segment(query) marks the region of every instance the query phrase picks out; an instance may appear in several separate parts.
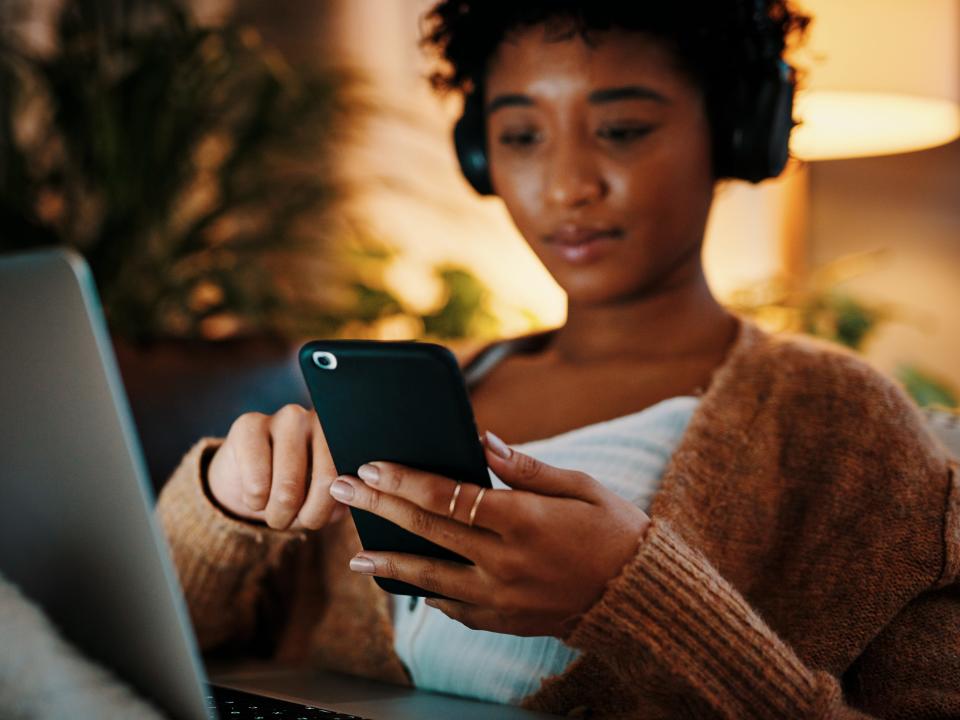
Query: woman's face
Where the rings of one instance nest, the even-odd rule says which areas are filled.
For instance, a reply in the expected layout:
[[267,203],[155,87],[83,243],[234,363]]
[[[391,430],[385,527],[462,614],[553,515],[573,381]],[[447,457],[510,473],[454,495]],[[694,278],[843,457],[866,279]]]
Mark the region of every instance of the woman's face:
[[649,293],[699,267],[701,242],[713,194],[710,133],[699,90],[671,64],[671,55],[661,44],[640,33],[613,31],[592,34],[589,46],[576,34],[562,41],[545,38],[542,25],[509,36],[490,60],[485,91],[491,181],[525,239],[566,293],[570,302],[592,304]]

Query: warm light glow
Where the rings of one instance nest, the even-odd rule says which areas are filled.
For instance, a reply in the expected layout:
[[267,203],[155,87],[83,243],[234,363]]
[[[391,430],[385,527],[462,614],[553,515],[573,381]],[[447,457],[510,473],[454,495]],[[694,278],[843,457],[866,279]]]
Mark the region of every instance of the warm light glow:
[[[400,257],[386,272],[387,285],[413,312],[435,311],[443,290],[432,270],[440,264],[454,264],[467,268],[492,291],[492,312],[500,320],[500,333],[509,336],[563,324],[566,314],[566,296],[526,244],[499,199],[479,199],[459,172],[452,143],[452,126],[461,109],[456,97],[439,98],[424,79],[432,63],[418,48],[419,19],[436,0],[407,0],[387,3],[380,0],[351,0],[339,4],[338,48],[344,60],[362,69],[376,83],[367,98],[386,109],[364,124],[363,143],[355,143],[339,169],[358,189],[352,200],[369,233],[400,249]],[[409,325],[393,324],[376,328],[385,337],[399,337],[412,331]]]
[[703,252],[704,273],[715,296],[725,302],[745,287],[769,280],[774,275],[789,275],[800,271],[802,262],[794,257],[789,246],[795,236],[805,233],[808,166],[801,162],[791,161],[778,179],[752,184],[742,181],[719,183],[706,228]]
[[947,144],[960,135],[960,0],[799,0],[799,8],[813,16],[806,42],[787,54],[790,62],[803,71],[795,103],[794,117],[805,123],[792,131],[791,150],[802,160],[844,159],[907,152]]
[[798,95],[794,116],[804,123],[794,129],[791,139],[791,150],[796,157],[807,161],[892,154],[929,148],[948,143],[960,136],[960,106],[948,100],[887,93],[848,92],[822,90]]

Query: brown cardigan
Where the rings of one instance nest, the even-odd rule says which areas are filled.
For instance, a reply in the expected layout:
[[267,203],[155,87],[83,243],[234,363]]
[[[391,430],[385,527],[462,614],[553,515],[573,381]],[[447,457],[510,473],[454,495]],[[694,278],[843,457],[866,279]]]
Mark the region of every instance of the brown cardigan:
[[[717,370],[667,468],[649,510],[652,525],[636,555],[583,618],[567,642],[584,652],[563,674],[549,678],[522,705],[558,714],[619,718],[860,718],[867,717],[960,718],[960,471],[943,446],[926,431],[921,416],[902,390],[853,354],[805,337],[771,336],[746,319],[725,361]],[[315,533],[278,532],[233,520],[216,510],[203,491],[203,465],[218,440],[204,438],[189,453],[160,496],[158,512],[167,533],[202,648],[265,646],[272,657],[317,665],[405,684],[411,682],[394,650],[389,598],[369,577],[349,572],[347,562],[360,547],[350,519]]]

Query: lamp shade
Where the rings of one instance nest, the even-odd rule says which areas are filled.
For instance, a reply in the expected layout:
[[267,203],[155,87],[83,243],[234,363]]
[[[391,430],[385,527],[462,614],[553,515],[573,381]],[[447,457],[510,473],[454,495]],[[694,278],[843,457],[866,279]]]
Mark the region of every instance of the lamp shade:
[[813,16],[805,45],[791,55],[791,61],[808,72],[797,92],[794,116],[803,123],[794,129],[791,139],[792,154],[804,160],[837,159],[904,152],[941,145],[960,137],[960,0],[802,0],[800,8]]

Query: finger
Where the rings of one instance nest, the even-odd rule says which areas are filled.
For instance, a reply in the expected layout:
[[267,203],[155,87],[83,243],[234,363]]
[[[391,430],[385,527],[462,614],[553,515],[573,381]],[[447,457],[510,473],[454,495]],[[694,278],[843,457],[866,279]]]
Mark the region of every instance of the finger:
[[[381,552],[375,553],[364,551],[351,559],[350,568],[355,572],[402,581],[431,592],[437,593],[447,597],[468,602],[478,602],[484,594],[483,585],[476,566],[410,554]],[[362,560],[367,560],[371,564],[367,565]]]
[[468,526],[424,509],[407,500],[384,493],[367,486],[358,478],[347,475],[339,475],[331,486],[331,494],[342,503],[376,514],[415,534],[476,562],[482,557],[489,558],[500,551],[502,543],[498,535],[484,528]]
[[261,511],[266,507],[270,491],[272,464],[272,453],[269,440],[269,417],[260,413],[250,413],[241,417],[231,428],[229,442],[231,451],[234,455],[235,466],[239,472],[243,501],[251,511]]
[[343,507],[330,495],[329,488],[337,473],[320,423],[315,414],[311,418],[310,429],[310,483],[304,503],[297,516],[298,522],[308,529],[318,529],[333,520],[332,513],[338,506]]
[[[330,513],[328,519],[324,522],[322,527],[335,524],[343,519],[346,515],[348,511],[348,507],[340,503],[336,503],[333,509]],[[319,530],[320,528],[304,526],[300,520],[298,515],[291,524],[288,529],[293,531],[300,530],[308,530],[312,531]]]
[[288,528],[302,506],[306,494],[307,474],[307,429],[309,418],[302,406],[288,405],[275,414],[271,423],[272,453],[272,476],[270,494],[265,513],[265,520],[270,527],[276,529],[284,529]]
[[[473,510],[474,526],[489,529],[500,534],[512,526],[514,517],[518,514],[517,503],[524,500],[512,496],[512,490],[486,488],[481,501],[477,502],[481,488],[473,483],[460,483],[445,477],[395,463],[377,461],[366,464],[359,469],[360,480],[382,492],[408,501],[434,514],[452,519],[465,524],[470,524],[470,515]],[[458,483],[461,487],[460,491],[456,490]]]
[[511,448],[489,430],[483,436],[487,462],[490,468],[503,482],[511,487],[540,494],[561,497],[573,497],[588,500],[593,499],[598,482],[584,472],[555,467]]

